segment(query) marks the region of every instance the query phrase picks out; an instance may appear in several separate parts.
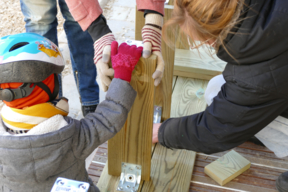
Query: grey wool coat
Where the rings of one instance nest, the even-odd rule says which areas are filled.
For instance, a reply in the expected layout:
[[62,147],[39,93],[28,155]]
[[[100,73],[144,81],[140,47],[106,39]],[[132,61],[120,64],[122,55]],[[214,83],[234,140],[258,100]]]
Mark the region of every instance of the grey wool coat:
[[62,177],[80,181],[90,182],[90,187],[89,192],[98,192],[99,190],[88,176],[85,166],[85,160],[93,151],[98,146],[114,136],[123,126],[137,94],[130,84],[119,79],[113,79],[107,94],[105,100],[99,104],[95,112],[88,115],[79,121],[65,116],[65,121],[69,124],[60,129],[49,133],[38,135],[21,136],[5,135],[0,135],[0,192],[49,192],[58,177]]

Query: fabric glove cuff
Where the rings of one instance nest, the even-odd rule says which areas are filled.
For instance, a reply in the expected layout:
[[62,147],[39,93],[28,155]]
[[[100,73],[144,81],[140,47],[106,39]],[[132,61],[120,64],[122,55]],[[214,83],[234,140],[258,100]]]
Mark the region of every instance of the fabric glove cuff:
[[93,40],[93,42],[97,41],[99,39],[103,36],[109,33],[113,33],[112,32],[107,24],[106,18],[101,14],[96,20],[92,22],[88,29],[88,33],[89,33]]
[[128,69],[123,67],[124,68],[114,68],[114,78],[118,78],[126,81],[129,82],[131,81],[131,77],[132,71]]
[[160,14],[155,14],[151,13],[151,14],[146,15],[145,20],[145,24],[153,24],[158,26],[163,27],[163,16],[159,15]]

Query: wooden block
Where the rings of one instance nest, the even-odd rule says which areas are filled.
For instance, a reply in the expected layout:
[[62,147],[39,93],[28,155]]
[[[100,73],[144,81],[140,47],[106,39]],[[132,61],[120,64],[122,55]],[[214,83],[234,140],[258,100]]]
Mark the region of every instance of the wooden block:
[[238,176],[245,171],[250,168],[251,163],[245,158],[233,150],[232,150],[217,160],[208,165],[204,167],[204,172],[219,184],[222,186]]
[[108,141],[108,166],[109,174],[116,176],[120,176],[121,172],[121,163],[124,162],[142,165],[142,177],[145,181],[150,179],[151,160],[152,138],[153,115],[154,109],[154,97],[155,91],[154,82],[152,78],[152,75],[156,68],[157,57],[154,55],[147,59],[141,58],[137,64],[133,72],[130,84],[137,92],[137,96],[131,110],[128,115],[125,125],[119,133],[114,137]]
[[209,52],[203,48],[199,48],[199,50],[190,50],[176,49],[175,54],[174,75],[185,77],[188,77],[204,79],[209,80],[213,77],[222,73],[226,65],[226,63],[218,58],[217,57],[216,55],[211,55],[214,57],[212,58]]

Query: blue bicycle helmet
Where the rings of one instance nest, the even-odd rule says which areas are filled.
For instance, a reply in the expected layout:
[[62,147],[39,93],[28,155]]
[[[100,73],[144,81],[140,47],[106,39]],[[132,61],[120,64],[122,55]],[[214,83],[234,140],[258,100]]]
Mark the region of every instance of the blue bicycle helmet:
[[[40,87],[45,91],[51,91],[41,82],[52,74],[55,74],[56,79],[55,84],[57,87],[57,93],[48,93],[51,99],[51,100],[58,95],[59,89],[57,74],[61,73],[65,65],[63,57],[57,46],[52,42],[46,38],[40,35],[32,33],[20,33],[22,34],[10,35],[0,38],[0,84],[5,83],[20,82],[25,83],[20,88],[16,89],[8,89],[0,90],[0,99],[2,100],[11,101],[20,98],[27,97],[33,90],[36,85]],[[32,88],[28,86],[35,84]]]

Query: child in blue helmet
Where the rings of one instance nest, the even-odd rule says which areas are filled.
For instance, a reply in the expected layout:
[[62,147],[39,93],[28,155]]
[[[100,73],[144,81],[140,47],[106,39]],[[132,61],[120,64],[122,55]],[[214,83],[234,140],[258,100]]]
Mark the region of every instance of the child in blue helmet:
[[57,76],[64,68],[63,58],[57,47],[47,39],[33,33],[25,33],[0,38],[0,98],[5,104],[1,112],[0,131],[0,190],[14,192],[40,192],[50,191],[57,178],[61,177],[90,183],[89,192],[95,192],[99,190],[88,176],[85,167],[85,160],[95,148],[114,136],[122,127],[126,121],[127,115],[136,97],[136,93],[129,83],[133,69],[141,56],[142,48],[131,47],[126,44],[121,44],[118,51],[118,43],[113,41],[113,48],[112,65],[115,71],[115,76],[106,95],[106,100],[99,104],[95,112],[78,121],[67,116],[69,108],[66,98],[56,98],[59,90]]

